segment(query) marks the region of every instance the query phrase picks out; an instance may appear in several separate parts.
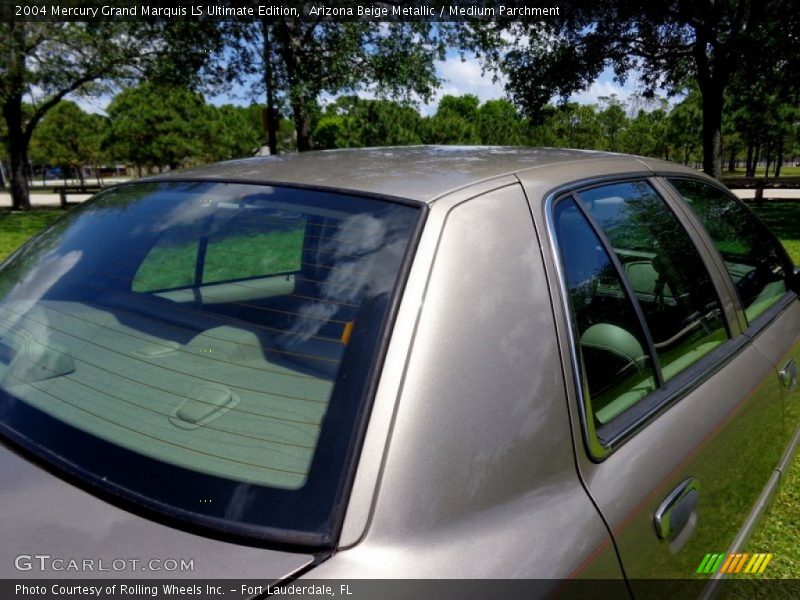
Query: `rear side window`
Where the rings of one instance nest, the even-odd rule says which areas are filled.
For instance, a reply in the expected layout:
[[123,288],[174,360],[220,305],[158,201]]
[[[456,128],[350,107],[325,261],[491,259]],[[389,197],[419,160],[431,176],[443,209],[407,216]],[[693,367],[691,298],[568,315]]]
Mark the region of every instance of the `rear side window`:
[[673,179],[669,181],[684,198],[704,226],[722,257],[728,272],[735,286],[747,318],[751,322],[781,298],[787,290],[786,279],[788,271],[786,255],[780,245],[762,223],[737,201],[722,191],[708,184],[694,180]]
[[630,298],[626,292],[619,274],[597,235],[583,216],[572,198],[567,198],[556,205],[554,220],[561,250],[561,258],[568,290],[573,319],[582,359],[584,377],[596,424],[601,425],[607,423],[656,388],[656,380],[646,338]]
[[595,427],[600,429],[718,347],[728,336],[719,300],[703,261],[683,227],[661,197],[645,182],[627,182],[584,190],[556,202],[553,215],[562,270],[569,296],[576,346],[580,350],[584,395],[588,399]]
[[631,182],[596,188],[581,192],[579,198],[607,238],[616,255],[645,318],[665,382],[699,360],[727,338],[721,306],[707,270],[686,231],[664,201],[647,182]]

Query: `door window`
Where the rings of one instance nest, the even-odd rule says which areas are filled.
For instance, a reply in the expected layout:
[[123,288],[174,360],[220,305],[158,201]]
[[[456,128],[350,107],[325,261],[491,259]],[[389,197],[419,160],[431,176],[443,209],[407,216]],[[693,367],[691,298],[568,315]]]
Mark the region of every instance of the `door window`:
[[786,278],[791,269],[787,269],[787,258],[782,248],[761,222],[736,200],[720,190],[700,181],[681,179],[672,179],[671,183],[684,198],[703,225],[723,258],[727,270],[733,281],[747,318],[751,322],[781,298],[787,290]]
[[647,182],[637,181],[596,187],[567,196],[556,203],[553,215],[558,247],[570,306],[574,333],[581,360],[582,387],[596,428],[600,429],[710,353],[728,338],[721,305],[706,267],[684,228],[663,200]]
[[579,194],[580,200],[602,231],[613,249],[645,318],[661,368],[663,379],[667,381],[702,358],[727,338],[722,309],[711,280],[698,252],[682,225],[663,200],[648,183],[641,181],[609,185],[584,191]]
[[646,338],[630,298],[626,294],[619,274],[597,235],[583,216],[572,198],[566,198],[555,207],[555,221],[574,324],[582,358],[585,385],[597,426],[606,423],[656,388],[656,380]]

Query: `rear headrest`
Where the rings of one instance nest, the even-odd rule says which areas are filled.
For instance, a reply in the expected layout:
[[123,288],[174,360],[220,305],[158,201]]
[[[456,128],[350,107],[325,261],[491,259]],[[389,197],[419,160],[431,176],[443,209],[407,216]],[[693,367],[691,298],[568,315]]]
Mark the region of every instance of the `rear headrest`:
[[605,351],[615,354],[625,361],[640,364],[648,358],[642,346],[635,336],[625,329],[619,326],[607,323],[599,323],[589,327],[583,334],[580,339],[581,346]]

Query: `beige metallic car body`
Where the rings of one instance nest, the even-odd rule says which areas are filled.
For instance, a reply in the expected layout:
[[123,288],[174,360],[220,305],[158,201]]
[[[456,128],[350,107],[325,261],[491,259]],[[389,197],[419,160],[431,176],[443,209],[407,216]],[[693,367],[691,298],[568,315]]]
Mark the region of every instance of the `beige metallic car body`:
[[[677,177],[717,184],[694,171],[672,163],[637,157],[556,149],[413,147],[324,152],[235,161],[160,177],[154,181],[209,180],[305,187],[421,202],[427,213],[396,309],[336,547],[319,553],[312,569],[305,557],[295,570],[267,575],[348,578],[612,578],[636,580],[641,578],[691,577],[705,553],[742,549],[779,482],[798,443],[798,393],[789,370],[800,355],[800,304],[795,291],[788,291],[761,317],[748,324],[724,264],[707,233],[667,179]],[[609,182],[644,181],[666,202],[694,244],[715,288],[730,338],[659,401],[654,410],[601,445],[587,420],[587,401],[581,389],[582,374],[553,225],[553,204],[573,191]],[[691,491],[694,502],[670,539],[660,539],[654,520],[666,501],[679,501]],[[79,502],[69,502],[61,519],[80,512]],[[144,543],[133,536],[123,544]],[[173,530],[160,527],[165,540]]]

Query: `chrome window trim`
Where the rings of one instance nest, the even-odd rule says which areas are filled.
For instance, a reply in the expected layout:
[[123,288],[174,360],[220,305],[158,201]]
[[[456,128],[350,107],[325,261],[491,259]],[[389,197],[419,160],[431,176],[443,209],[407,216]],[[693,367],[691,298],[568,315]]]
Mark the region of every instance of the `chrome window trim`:
[[[571,182],[553,189],[546,194],[543,206],[549,246],[554,267],[561,307],[567,327],[569,357],[571,362],[564,371],[572,371],[572,380],[578,404],[582,435],[588,456],[593,462],[601,462],[665,410],[701,385],[726,365],[750,343],[752,337],[746,334],[733,336],[732,324],[723,312],[723,318],[729,339],[713,351],[643,398],[635,405],[620,415],[621,419],[615,425],[614,421],[603,427],[610,435],[606,438],[598,434],[594,421],[590,400],[585,392],[584,369],[581,354],[576,343],[576,328],[570,304],[564,271],[561,262],[553,211],[558,201],[584,189],[609,184],[645,180],[652,186],[651,180],[659,175],[652,173],[632,172]],[[783,310],[788,304],[783,300],[765,312],[774,318],[781,311],[773,312],[779,305]],[[674,209],[669,201],[659,189],[653,188],[673,213]],[[715,287],[715,291],[721,303],[720,290]],[[647,323],[641,322],[642,327],[649,331]],[[687,228],[676,214],[681,226]],[[702,258],[702,249],[697,248],[698,253]]]
[[561,308],[567,328],[570,363],[562,372],[571,371],[575,393],[578,400],[579,415],[582,426],[582,437],[589,456],[594,462],[600,462],[612,453],[613,449],[602,444],[595,428],[589,397],[583,392],[585,384],[583,377],[584,369],[581,356],[575,344],[576,331],[562,264],[560,258],[553,215],[553,211],[556,201],[578,189],[589,186],[634,179],[646,179],[653,176],[651,171],[596,177],[567,183],[557,187],[546,194],[544,204],[544,214],[549,247],[556,276]]

